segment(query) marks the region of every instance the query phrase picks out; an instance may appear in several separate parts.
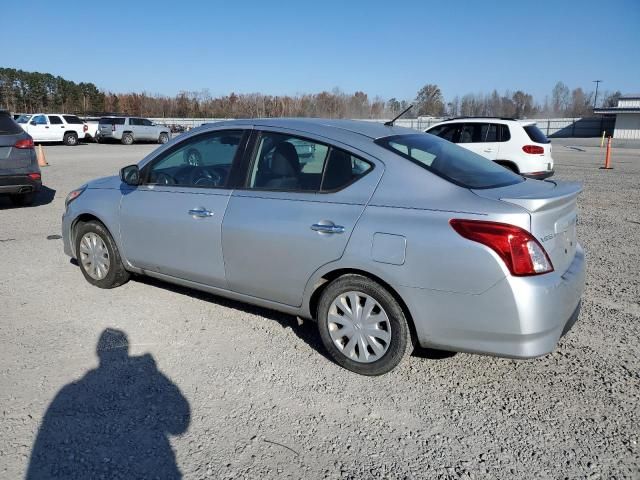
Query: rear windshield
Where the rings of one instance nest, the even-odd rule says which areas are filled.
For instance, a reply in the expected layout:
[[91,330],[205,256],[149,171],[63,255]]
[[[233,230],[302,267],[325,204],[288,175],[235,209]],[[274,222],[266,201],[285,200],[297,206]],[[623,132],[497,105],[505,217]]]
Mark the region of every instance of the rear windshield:
[[18,134],[23,132],[22,128],[18,125],[8,113],[0,113],[0,134],[4,135],[11,134],[11,135]]
[[80,118],[74,115],[63,115],[63,117],[66,121],[67,123],[72,124],[82,124],[83,122]]
[[457,185],[467,188],[474,189],[495,188],[515,184],[524,181],[522,177],[499,165],[479,155],[433,135],[417,134],[409,134],[382,138],[377,140],[376,143],[409,160],[443,178]]
[[118,125],[124,125],[125,120],[124,116],[120,118],[101,118],[99,122],[99,124]]
[[523,127],[525,131],[529,137],[533,142],[547,144],[551,142],[540,129],[535,125],[528,125]]

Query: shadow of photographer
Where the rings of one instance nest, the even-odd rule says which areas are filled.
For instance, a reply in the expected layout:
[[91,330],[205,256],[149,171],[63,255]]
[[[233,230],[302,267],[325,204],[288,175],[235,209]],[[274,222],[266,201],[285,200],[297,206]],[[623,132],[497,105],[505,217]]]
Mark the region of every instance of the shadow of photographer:
[[168,436],[183,434],[190,424],[190,406],[178,387],[159,370],[152,355],[130,356],[127,335],[121,330],[107,329],[102,332],[97,345],[99,366],[77,381],[64,386],[49,405],[39,429],[32,451],[26,479],[74,478],[158,478],[169,479],[182,478]]

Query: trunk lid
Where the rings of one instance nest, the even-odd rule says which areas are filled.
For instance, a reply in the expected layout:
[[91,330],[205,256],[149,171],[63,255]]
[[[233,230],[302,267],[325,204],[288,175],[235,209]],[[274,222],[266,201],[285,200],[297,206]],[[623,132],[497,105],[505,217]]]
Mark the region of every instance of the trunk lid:
[[492,189],[472,190],[477,196],[498,200],[520,206],[529,212],[531,222],[530,231],[538,240],[545,249],[553,265],[554,269],[562,274],[567,270],[574,258],[577,245],[576,231],[577,215],[577,198],[582,189],[582,184],[574,182],[527,180],[518,184]]

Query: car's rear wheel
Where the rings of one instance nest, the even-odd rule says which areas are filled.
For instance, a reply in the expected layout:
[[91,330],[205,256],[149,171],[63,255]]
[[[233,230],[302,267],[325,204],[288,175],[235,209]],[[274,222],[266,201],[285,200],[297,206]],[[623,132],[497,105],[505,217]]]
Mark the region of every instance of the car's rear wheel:
[[122,144],[127,145],[132,145],[134,141],[133,136],[133,135],[129,133],[124,133],[126,134],[123,134],[121,141]]
[[107,289],[119,286],[128,281],[130,277],[123,264],[117,246],[105,226],[96,220],[78,225],[76,239],[76,253],[79,266],[86,280],[94,286]]
[[169,137],[167,133],[161,133],[159,137],[159,143],[161,144],[165,144],[169,141]]
[[392,294],[377,282],[361,275],[349,274],[338,278],[328,285],[322,293],[318,307],[318,325],[321,338],[331,357],[344,368],[363,375],[380,375],[388,372],[397,366],[409,353],[412,346],[410,330],[402,308]]
[[63,139],[63,143],[68,146],[74,146],[78,144],[78,137],[76,133],[70,132],[69,133],[65,133]]
[[17,194],[10,195],[10,201],[16,206],[21,207],[25,206],[29,206],[33,204],[35,200],[36,194],[34,191],[29,193]]

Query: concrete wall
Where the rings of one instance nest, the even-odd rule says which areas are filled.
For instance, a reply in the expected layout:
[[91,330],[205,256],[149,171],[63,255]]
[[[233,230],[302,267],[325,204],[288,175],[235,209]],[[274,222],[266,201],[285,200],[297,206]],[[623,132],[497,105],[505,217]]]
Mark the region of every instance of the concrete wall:
[[640,113],[636,114],[623,114],[619,113],[616,120],[614,138],[618,139],[640,139]]
[[625,108],[634,107],[640,107],[640,99],[619,99],[618,102],[618,108],[625,107]]

